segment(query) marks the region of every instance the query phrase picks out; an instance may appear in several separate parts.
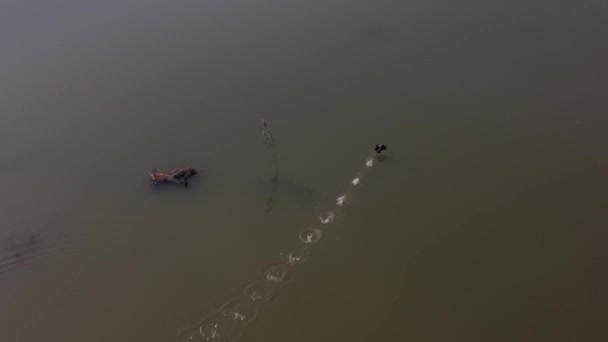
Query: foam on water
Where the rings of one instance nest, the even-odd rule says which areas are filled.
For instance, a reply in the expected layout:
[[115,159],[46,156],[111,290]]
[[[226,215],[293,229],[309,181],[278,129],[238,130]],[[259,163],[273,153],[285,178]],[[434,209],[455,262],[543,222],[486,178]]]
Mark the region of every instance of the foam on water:
[[235,320],[218,313],[205,319],[202,323],[198,332],[201,336],[203,341],[218,341],[227,342],[236,340],[242,333],[245,325],[243,321]]
[[259,304],[253,301],[247,296],[242,295],[229,301],[221,307],[220,311],[223,316],[230,319],[246,322],[250,322],[256,317],[259,310]]
[[276,264],[269,267],[262,273],[267,280],[273,283],[283,285],[288,283],[292,279],[293,275],[293,271],[291,267],[287,264],[281,263]]
[[290,265],[297,265],[302,264],[306,262],[309,256],[309,252],[305,245],[302,245],[288,250],[283,253],[283,256],[286,262]]
[[343,194],[337,198],[336,203],[338,206],[342,206],[346,203],[347,199],[347,194]]
[[254,302],[262,304],[267,302],[273,297],[275,290],[275,286],[271,283],[266,280],[261,280],[263,281],[258,281],[251,284],[247,286],[243,289],[243,292],[247,298]]
[[299,237],[302,242],[306,244],[314,244],[316,243],[321,239],[322,235],[322,231],[319,229],[314,228],[316,229],[310,229],[302,232]]
[[185,342],[195,342],[210,341],[227,342],[234,341],[240,337],[245,327],[245,322],[227,317],[220,312],[205,316],[196,326],[189,329],[178,335],[174,341]]
[[321,223],[323,224],[327,224],[333,222],[335,218],[335,216],[334,212],[331,211],[321,215],[319,218]]

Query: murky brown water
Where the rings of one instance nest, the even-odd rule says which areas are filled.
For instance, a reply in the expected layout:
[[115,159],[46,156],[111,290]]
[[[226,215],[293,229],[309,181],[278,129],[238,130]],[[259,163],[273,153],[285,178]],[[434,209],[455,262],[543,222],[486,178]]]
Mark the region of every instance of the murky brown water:
[[[604,326],[608,302],[605,243],[608,238],[607,126],[608,6],[601,1],[317,1],[58,1],[0,1],[0,308],[0,341],[168,341],[186,329],[181,338],[197,330],[216,339],[240,335],[242,341],[608,341]],[[151,188],[145,173],[152,168],[170,169],[190,165],[202,170],[188,187]],[[259,117],[266,117],[277,140],[279,184],[273,184],[272,156],[260,133]],[[388,144],[388,158],[368,169],[364,164],[374,142]],[[321,225],[319,214],[334,211],[335,221]],[[348,194],[343,208],[336,205],[336,196]],[[214,320],[220,307],[227,316]],[[360,184],[350,184],[359,173]]]

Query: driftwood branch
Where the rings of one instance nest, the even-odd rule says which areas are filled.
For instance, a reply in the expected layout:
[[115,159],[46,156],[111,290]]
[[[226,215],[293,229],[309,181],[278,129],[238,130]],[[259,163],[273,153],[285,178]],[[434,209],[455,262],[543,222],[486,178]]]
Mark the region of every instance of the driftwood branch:
[[197,172],[193,167],[187,167],[189,168],[176,169],[168,173],[161,171],[157,169],[154,169],[148,173],[150,180],[155,184],[161,184],[170,183],[179,184],[183,184],[187,186],[188,182],[187,182],[190,177],[194,176]]

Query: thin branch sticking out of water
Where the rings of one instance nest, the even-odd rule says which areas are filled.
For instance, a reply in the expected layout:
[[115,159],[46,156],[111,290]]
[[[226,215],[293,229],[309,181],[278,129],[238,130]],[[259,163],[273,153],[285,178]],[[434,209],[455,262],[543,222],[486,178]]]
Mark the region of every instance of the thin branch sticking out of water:
[[267,146],[271,153],[274,175],[273,181],[278,182],[279,173],[278,170],[278,158],[276,146],[277,141],[270,129],[267,122],[263,119],[261,119],[262,129],[262,135],[264,138],[265,145]]
[[272,179],[274,184],[273,188],[271,192],[267,197],[266,204],[266,208],[265,212],[267,213],[271,211],[278,201],[278,181],[279,177],[278,162],[278,156],[276,146],[276,139],[272,133],[267,122],[263,119],[261,119],[262,129],[262,135],[264,139],[264,142],[271,154],[271,161],[274,175]]

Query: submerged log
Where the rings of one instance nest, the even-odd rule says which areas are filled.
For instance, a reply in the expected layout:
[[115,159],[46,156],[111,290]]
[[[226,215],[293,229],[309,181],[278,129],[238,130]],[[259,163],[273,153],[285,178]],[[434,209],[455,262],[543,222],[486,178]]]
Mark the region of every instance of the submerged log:
[[182,169],[176,169],[171,172],[171,176],[175,178],[189,178],[196,174],[197,172],[194,168],[190,167]]
[[150,180],[155,184],[163,184],[168,183],[188,185],[188,179],[198,173],[195,168],[189,167],[188,168],[178,169],[173,170],[169,173],[163,172],[157,169],[154,169],[148,173]]

